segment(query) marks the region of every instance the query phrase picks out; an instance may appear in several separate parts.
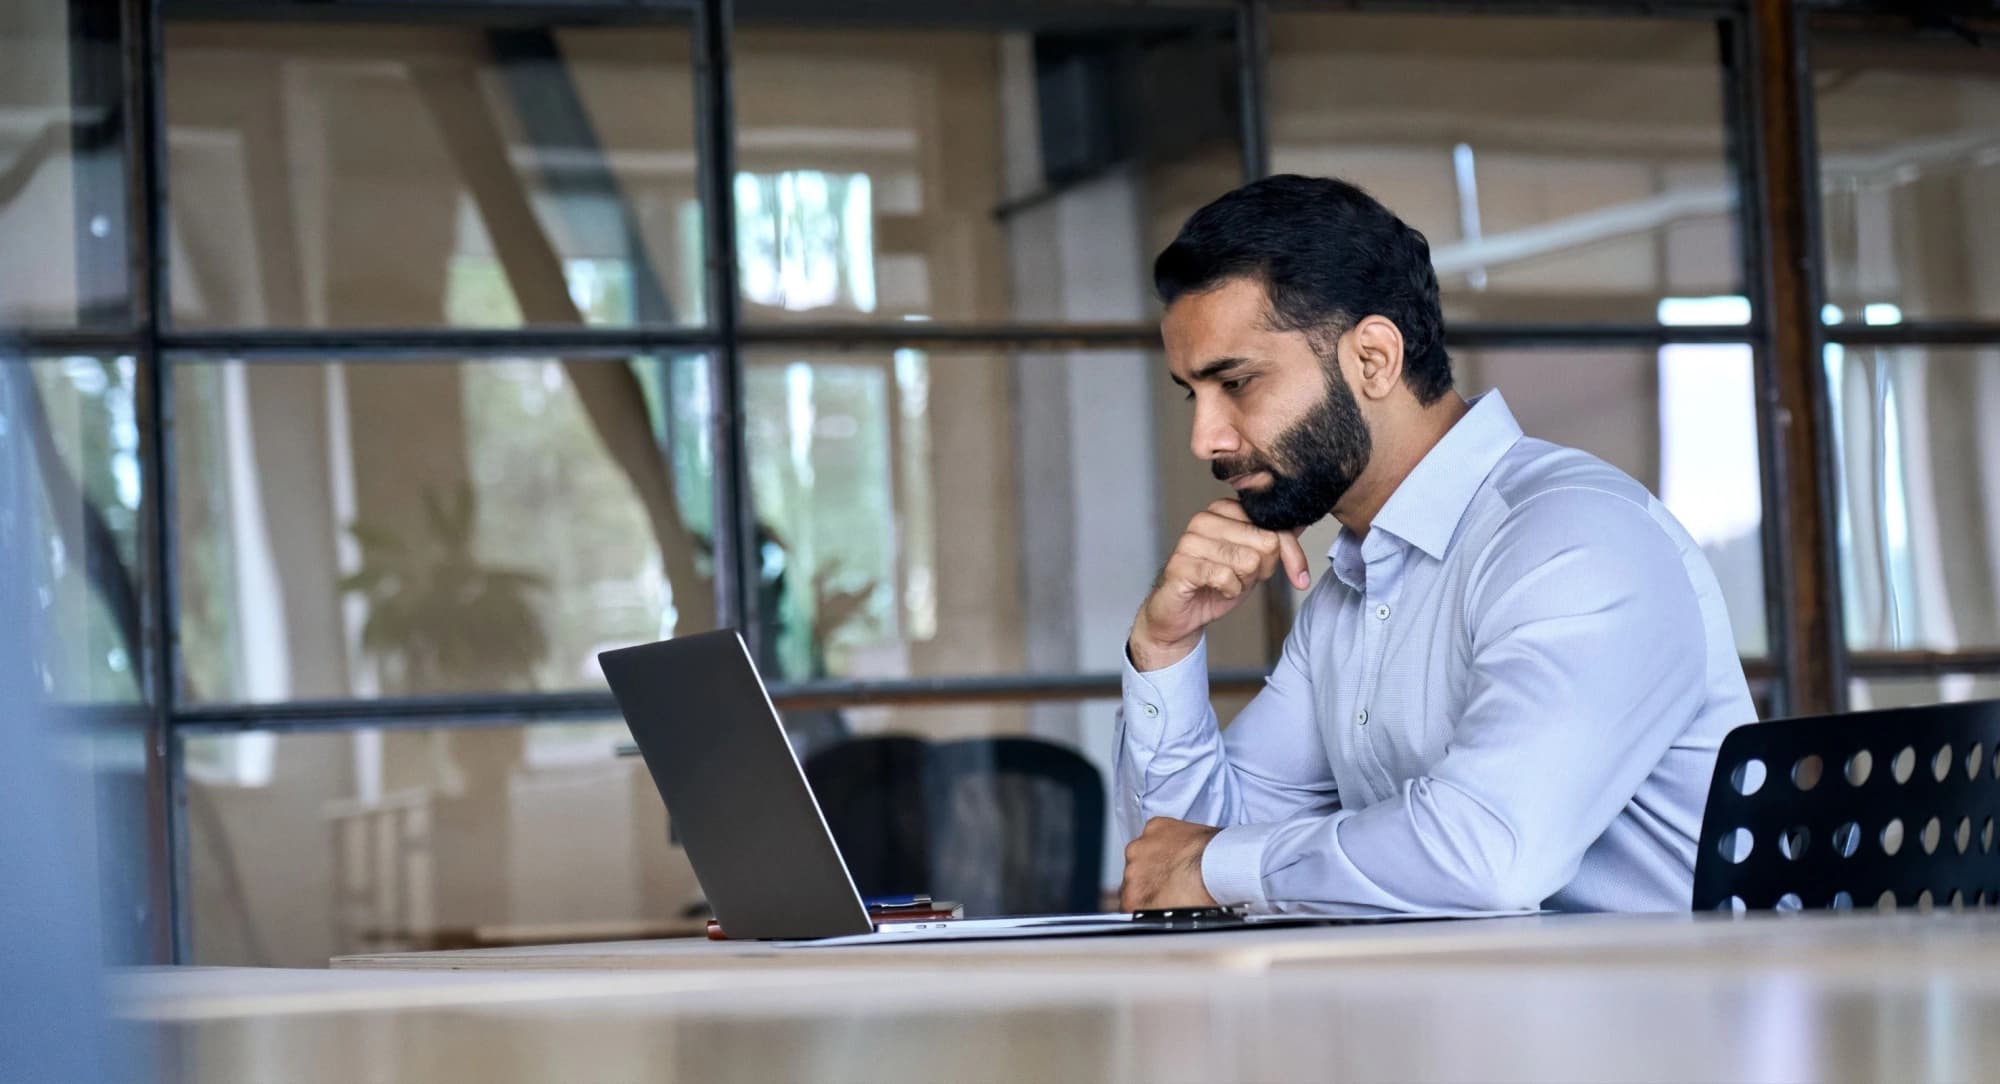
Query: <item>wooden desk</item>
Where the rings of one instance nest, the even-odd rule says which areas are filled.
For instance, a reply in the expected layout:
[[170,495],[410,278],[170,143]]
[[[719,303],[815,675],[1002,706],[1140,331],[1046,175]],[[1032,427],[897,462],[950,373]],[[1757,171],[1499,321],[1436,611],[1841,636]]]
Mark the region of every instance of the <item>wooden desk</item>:
[[[459,951],[470,949],[535,945],[573,945],[602,942],[706,937],[707,920],[703,919],[625,920],[531,924],[486,924],[474,926],[443,926],[418,929],[403,928],[361,929],[354,932],[357,940],[365,944],[420,944],[423,952]],[[393,955],[389,953],[368,953],[363,958]]]
[[192,1080],[1202,1080],[1490,1081],[1971,1080],[2000,1073],[2000,914],[1949,916],[1758,916],[1742,921],[1685,916],[1574,916],[1446,924],[805,950],[750,944],[693,942],[512,949],[344,960],[342,969],[318,972],[195,970],[133,974],[123,986],[123,1012],[164,1029],[167,1077]]

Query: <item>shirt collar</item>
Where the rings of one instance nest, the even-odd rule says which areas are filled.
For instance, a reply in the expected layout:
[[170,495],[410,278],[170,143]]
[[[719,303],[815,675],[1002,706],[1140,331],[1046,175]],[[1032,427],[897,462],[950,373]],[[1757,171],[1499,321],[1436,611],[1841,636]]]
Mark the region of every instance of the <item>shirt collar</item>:
[[1491,390],[1472,400],[1469,411],[1453,425],[1398,486],[1371,525],[1399,538],[1441,561],[1460,520],[1489,473],[1524,434],[1498,390]]

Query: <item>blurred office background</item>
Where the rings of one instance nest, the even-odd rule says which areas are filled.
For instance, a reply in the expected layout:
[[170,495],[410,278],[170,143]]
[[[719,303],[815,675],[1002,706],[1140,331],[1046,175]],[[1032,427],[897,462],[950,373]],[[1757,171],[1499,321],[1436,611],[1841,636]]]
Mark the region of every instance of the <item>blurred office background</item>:
[[[1189,515],[1222,492],[1187,450],[1188,407],[1161,371],[1149,259],[1200,204],[1259,172],[1333,174],[1361,182],[1431,238],[1462,392],[1501,388],[1531,434],[1591,450],[1656,488],[1706,549],[1724,585],[1740,651],[1767,714],[2000,696],[2000,427],[2000,289],[2000,74],[1993,21],[1859,3],[1810,6],[1776,39],[1741,3],[1137,3],[707,0],[701,3],[301,0],[14,0],[0,9],[0,443],[31,466],[42,520],[29,576],[48,641],[38,679],[96,785],[88,803],[112,959],[317,966],[339,951],[432,945],[489,931],[677,921],[700,894],[594,664],[598,650],[732,624],[745,629],[803,753],[865,735],[1040,738],[1109,771],[1121,646],[1130,617]],[[1220,713],[1227,719],[1275,656],[1294,599],[1273,588],[1211,632]],[[1803,95],[1774,105],[1765,72],[1777,47],[1807,67]],[[1308,533],[1317,568],[1333,533]]]

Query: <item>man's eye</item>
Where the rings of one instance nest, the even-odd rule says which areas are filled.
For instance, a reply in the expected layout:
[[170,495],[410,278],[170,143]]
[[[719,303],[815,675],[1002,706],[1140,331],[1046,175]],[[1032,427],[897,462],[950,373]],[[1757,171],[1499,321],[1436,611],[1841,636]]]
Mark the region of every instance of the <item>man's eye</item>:
[[1195,395],[1193,391],[1190,389],[1184,393],[1184,400],[1188,402],[1194,401]]
[[1224,391],[1232,395],[1241,391],[1250,381],[1251,377],[1241,377],[1225,381],[1221,385]]

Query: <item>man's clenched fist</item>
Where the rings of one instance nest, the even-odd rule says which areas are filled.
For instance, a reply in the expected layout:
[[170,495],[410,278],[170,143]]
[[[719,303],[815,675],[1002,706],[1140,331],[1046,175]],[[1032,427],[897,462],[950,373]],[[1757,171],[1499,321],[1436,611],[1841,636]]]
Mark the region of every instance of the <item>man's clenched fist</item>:
[[1208,906],[1216,905],[1202,878],[1202,857],[1208,843],[1221,829],[1167,817],[1154,817],[1148,821],[1141,835],[1125,847],[1126,866],[1120,892],[1121,910],[1129,911],[1152,908]]
[[1273,532],[1254,526],[1236,499],[1221,499],[1196,515],[1177,543],[1135,621],[1127,648],[1136,669],[1150,672],[1170,665],[1189,654],[1205,627],[1234,609],[1241,599],[1282,567],[1293,584],[1303,590],[1310,585],[1308,566],[1295,532]]

